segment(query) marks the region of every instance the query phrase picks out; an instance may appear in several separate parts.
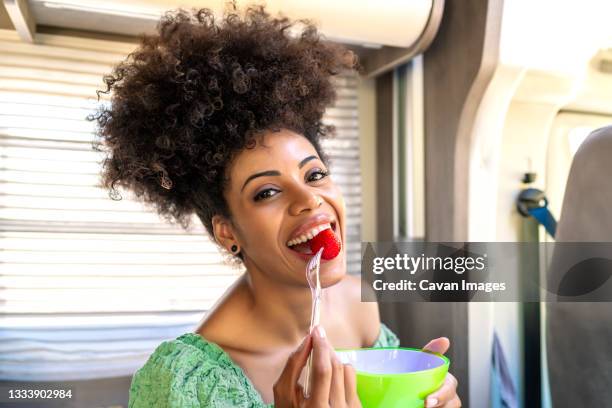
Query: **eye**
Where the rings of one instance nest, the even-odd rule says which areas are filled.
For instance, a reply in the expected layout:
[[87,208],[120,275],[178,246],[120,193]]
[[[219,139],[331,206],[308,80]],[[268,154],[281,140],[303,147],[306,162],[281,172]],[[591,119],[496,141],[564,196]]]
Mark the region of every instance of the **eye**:
[[270,198],[271,197],[275,195],[280,191],[278,190],[270,188],[269,188],[264,190],[263,190],[256,194],[254,198],[254,201],[259,201]]
[[319,169],[318,168],[308,174],[307,176],[307,180],[308,182],[312,182],[321,180],[329,175],[329,172],[325,170]]

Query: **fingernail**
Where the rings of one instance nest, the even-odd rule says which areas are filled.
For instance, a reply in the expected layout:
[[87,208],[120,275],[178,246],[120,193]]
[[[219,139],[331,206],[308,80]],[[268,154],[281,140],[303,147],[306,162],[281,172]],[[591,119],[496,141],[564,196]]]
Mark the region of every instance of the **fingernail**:
[[320,338],[324,338],[326,337],[326,333],[324,328],[321,326],[317,326],[316,329],[317,333]]
[[427,407],[433,407],[437,406],[438,402],[439,401],[435,398],[428,398],[426,403]]

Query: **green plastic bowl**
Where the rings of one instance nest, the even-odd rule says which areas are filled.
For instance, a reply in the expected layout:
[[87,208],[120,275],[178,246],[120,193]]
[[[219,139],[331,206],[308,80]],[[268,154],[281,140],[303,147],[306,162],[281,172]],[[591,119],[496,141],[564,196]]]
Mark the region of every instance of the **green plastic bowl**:
[[443,355],[419,349],[396,347],[379,348],[341,349],[335,351],[342,362],[351,364],[355,369],[356,373],[357,391],[363,408],[422,408],[426,397],[440,387],[443,383],[451,361]]

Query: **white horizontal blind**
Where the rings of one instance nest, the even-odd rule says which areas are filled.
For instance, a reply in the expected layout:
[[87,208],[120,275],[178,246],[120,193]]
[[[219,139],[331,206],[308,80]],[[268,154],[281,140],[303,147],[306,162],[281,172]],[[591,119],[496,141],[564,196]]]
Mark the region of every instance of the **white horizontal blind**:
[[[85,118],[96,106],[95,89],[103,89],[102,76],[133,49],[135,45],[93,40],[41,35],[41,44],[23,44],[13,32],[0,30],[0,329],[0,380],[69,380],[131,375],[160,342],[192,330],[207,310],[235,279],[240,272],[223,264],[220,254],[195,215],[190,232],[166,223],[154,213],[133,200],[129,192],[122,191],[123,201],[112,201],[105,190],[97,187],[102,155],[91,148],[94,128]],[[356,78],[339,78],[338,103],[327,112],[326,121],[338,127],[338,137],[323,144],[333,160],[333,177],[343,190],[347,206],[347,233],[350,271],[358,273],[360,252],[360,191]]]
[[322,146],[325,152],[329,155],[331,162],[330,170],[334,181],[341,188],[346,205],[346,252],[348,273],[355,274],[360,274],[361,250],[361,185],[359,139],[357,83],[358,79],[354,76],[343,76],[334,79],[337,95],[337,100],[333,107],[327,109],[324,118],[324,123],[336,126],[336,136],[323,141]]

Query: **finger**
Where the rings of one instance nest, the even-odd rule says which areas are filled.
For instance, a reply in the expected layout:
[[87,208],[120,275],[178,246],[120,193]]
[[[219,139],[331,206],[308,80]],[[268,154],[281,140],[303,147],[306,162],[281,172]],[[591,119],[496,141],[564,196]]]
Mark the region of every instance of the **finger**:
[[344,364],[344,379],[345,397],[348,407],[357,407],[361,406],[358,397],[356,386],[356,374],[353,366],[349,364]]
[[317,406],[327,406],[329,403],[329,393],[332,377],[332,369],[330,349],[324,329],[318,325],[313,331],[313,335],[312,374],[312,391],[309,399]]
[[291,406],[294,407],[300,407],[304,406],[305,397],[304,396],[304,391],[303,387],[299,384],[296,384],[294,391],[293,402]]
[[346,402],[345,395],[345,389],[344,366],[338,357],[332,352],[331,354],[332,374],[329,403],[332,408],[339,407],[344,407]]
[[300,406],[303,400],[303,396],[301,388],[297,383],[301,372],[312,346],[312,335],[307,335],[303,340],[299,347],[295,351],[291,353],[283,370],[273,387],[274,399],[278,406]]
[[462,406],[462,404],[460,399],[458,396],[454,396],[456,397],[448,403],[445,408],[461,408]]
[[427,396],[426,403],[425,405],[427,408],[432,407],[440,407],[447,403],[451,401],[457,396],[456,393],[457,381],[453,375],[448,373],[443,384],[440,388],[433,393]]
[[423,350],[427,350],[442,354],[443,354],[447,351],[450,346],[450,342],[448,338],[444,337],[442,337],[432,340],[423,347]]
[[286,380],[288,383],[293,384],[297,383],[300,375],[307,361],[310,351],[312,348],[312,337],[310,334],[305,337],[300,345],[289,357],[281,375],[278,380]]

